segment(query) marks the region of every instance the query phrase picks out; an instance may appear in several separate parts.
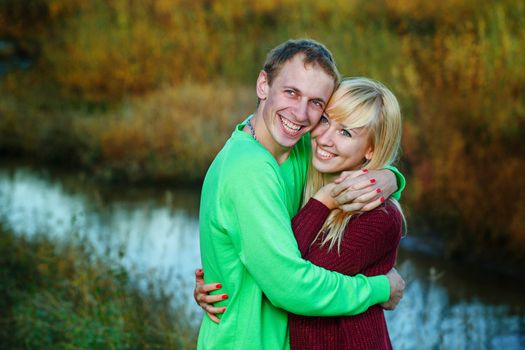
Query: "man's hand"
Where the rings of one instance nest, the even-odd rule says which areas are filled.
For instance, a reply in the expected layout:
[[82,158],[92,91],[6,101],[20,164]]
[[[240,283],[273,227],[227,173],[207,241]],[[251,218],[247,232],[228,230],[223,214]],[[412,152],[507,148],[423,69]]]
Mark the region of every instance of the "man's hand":
[[196,302],[206,313],[210,318],[210,319],[216,323],[220,323],[220,319],[215,314],[225,313],[226,307],[215,307],[211,304],[227,299],[228,298],[227,294],[221,294],[209,295],[209,292],[220,289],[223,286],[219,283],[204,284],[204,271],[201,269],[197,269],[195,272],[195,276],[196,286],[194,290],[194,298]]
[[332,189],[331,194],[335,199],[338,204],[340,209],[347,212],[352,211],[369,211],[376,208],[397,190],[397,183],[396,178],[393,172],[387,169],[377,170],[365,170],[349,171],[342,172],[339,178],[334,181],[336,185]]
[[380,305],[385,309],[388,310],[394,310],[397,305],[402,298],[404,293],[405,285],[404,281],[395,268],[392,268],[386,275],[389,280],[390,286],[390,299],[386,302]]

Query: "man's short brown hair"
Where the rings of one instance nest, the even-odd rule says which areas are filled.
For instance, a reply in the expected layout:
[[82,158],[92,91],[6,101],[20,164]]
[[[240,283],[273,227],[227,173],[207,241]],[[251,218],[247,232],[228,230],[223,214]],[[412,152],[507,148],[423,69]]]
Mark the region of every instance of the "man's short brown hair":
[[299,39],[297,40],[289,40],[277,46],[268,53],[263,69],[267,74],[267,80],[269,85],[271,85],[274,79],[278,74],[284,63],[293,58],[298,54],[304,54],[304,64],[316,64],[320,67],[330,76],[334,79],[334,87],[339,83],[340,75],[337,69],[334,58],[329,50],[322,44],[311,39]]

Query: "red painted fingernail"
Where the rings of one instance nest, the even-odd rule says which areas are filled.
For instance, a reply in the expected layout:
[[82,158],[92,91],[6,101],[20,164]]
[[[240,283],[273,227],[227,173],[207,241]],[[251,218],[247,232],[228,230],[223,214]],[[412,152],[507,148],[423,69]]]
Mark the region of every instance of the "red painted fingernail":
[[228,299],[228,294],[227,296],[226,294],[222,296],[222,298],[223,300]]
[[197,271],[198,273],[202,273],[203,270],[202,269],[198,269]]
[[221,284],[217,284],[216,287],[216,288],[220,289],[218,288],[222,288],[222,285]]
[[368,172],[368,169],[362,169],[363,172],[366,173]]
[[374,179],[370,179],[370,183],[372,183],[372,184],[376,182],[376,180]]
[[377,188],[376,191],[377,193],[381,193],[381,189],[379,188]]
[[380,199],[381,202],[384,202],[385,200],[384,196],[383,198],[382,196]]

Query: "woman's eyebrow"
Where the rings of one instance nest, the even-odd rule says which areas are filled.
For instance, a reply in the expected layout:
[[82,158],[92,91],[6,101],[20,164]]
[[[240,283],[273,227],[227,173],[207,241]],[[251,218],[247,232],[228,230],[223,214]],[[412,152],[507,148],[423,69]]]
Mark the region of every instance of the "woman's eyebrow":
[[343,129],[350,130],[357,134],[361,133],[364,128],[365,127],[348,127],[348,126],[341,123],[339,123],[340,127]]

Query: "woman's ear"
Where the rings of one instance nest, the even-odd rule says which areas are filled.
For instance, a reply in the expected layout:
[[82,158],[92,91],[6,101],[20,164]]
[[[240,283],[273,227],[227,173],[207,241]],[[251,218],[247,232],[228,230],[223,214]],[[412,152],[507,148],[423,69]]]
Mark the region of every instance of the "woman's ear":
[[372,159],[374,152],[374,148],[373,146],[369,146],[366,152],[365,153],[365,157],[366,161],[370,161]]
[[257,79],[256,86],[256,91],[257,95],[260,100],[264,100],[267,98],[268,94],[269,86],[267,78],[268,78],[267,73],[263,70],[261,70]]

